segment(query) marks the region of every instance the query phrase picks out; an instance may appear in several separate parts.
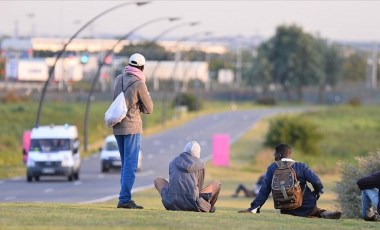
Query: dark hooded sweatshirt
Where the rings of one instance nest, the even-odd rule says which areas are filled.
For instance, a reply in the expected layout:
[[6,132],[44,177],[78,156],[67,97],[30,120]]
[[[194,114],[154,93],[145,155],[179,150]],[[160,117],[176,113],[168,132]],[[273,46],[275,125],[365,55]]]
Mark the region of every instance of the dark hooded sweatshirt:
[[161,192],[163,206],[168,210],[194,211],[199,212],[203,210],[204,211],[202,204],[202,198],[199,197],[199,193],[203,187],[205,171],[204,165],[201,160],[193,156],[187,152],[183,152],[178,156],[171,161],[169,165],[169,184],[163,188]]

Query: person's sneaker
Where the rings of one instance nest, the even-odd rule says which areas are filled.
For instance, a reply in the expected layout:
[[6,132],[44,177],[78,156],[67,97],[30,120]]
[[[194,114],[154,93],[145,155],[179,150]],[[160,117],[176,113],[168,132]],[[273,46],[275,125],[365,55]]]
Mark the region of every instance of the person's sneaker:
[[244,209],[246,210],[241,210],[237,212],[239,213],[252,213],[252,210],[250,209]]
[[366,221],[377,222],[380,222],[380,216],[375,214],[370,217],[368,217],[362,218]]
[[143,209],[143,206],[138,205],[132,200],[128,202],[123,204],[119,204],[118,203],[117,208],[134,209]]
[[320,214],[322,218],[329,219],[340,219],[342,214],[341,212],[337,211],[325,211]]
[[215,213],[216,211],[216,207],[215,206],[211,206],[211,208],[209,212],[211,213]]

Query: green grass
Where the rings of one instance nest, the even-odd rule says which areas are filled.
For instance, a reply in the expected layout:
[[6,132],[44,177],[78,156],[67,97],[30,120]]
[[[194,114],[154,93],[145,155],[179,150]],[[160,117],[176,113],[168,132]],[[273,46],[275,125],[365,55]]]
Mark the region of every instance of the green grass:
[[[241,197],[232,199],[231,195],[240,182],[250,187],[266,166],[265,161],[271,161],[272,154],[266,149],[261,149],[262,138],[258,133],[265,132],[267,125],[265,121],[258,124],[237,142],[231,146],[231,164],[227,167],[215,167],[209,161],[206,165],[206,183],[214,179],[218,179],[223,183],[217,206],[217,213],[203,213],[166,211],[162,205],[158,192],[154,188],[133,194],[133,199],[139,204],[144,205],[144,210],[122,210],[115,208],[117,200],[111,200],[106,202],[93,204],[50,204],[28,203],[0,203],[0,226],[4,229],[145,229],[213,229],[223,230],[238,229],[373,229],[377,228],[378,224],[356,219],[327,220],[314,218],[302,218],[279,214],[277,210],[273,210],[273,203],[269,197],[260,214],[238,214],[237,211],[248,208],[252,199]],[[339,209],[336,199],[336,195],[332,190],[335,183],[339,178],[339,174],[324,174],[321,178],[326,188],[318,203],[319,207],[331,210]],[[258,167],[251,165],[251,170],[245,159],[256,159]]]
[[312,120],[312,121],[316,123],[323,135],[323,138],[320,144],[320,156],[315,157],[309,156],[300,156],[300,159],[310,164],[312,164],[321,172],[327,172],[337,170],[336,163],[339,162],[352,162],[356,156],[363,156],[371,152],[375,152],[380,146],[380,107],[375,105],[371,106],[347,106],[327,107],[323,109],[300,115]]

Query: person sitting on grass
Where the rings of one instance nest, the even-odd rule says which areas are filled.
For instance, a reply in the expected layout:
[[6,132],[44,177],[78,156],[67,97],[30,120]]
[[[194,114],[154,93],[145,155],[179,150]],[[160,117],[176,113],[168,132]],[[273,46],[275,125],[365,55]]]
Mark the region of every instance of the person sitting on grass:
[[200,159],[200,155],[201,149],[199,144],[195,141],[189,141],[186,145],[182,153],[171,161],[169,165],[169,182],[165,179],[161,177],[157,177],[154,181],[154,185],[161,196],[164,207],[168,210],[186,211],[205,212],[216,212],[215,204],[218,198],[221,186],[221,183],[217,180],[212,181],[209,186],[203,188],[205,173],[205,168],[203,163]]
[[[279,165],[286,164],[290,166],[295,172],[296,177],[300,184],[303,193],[303,197],[301,206],[294,209],[280,209],[281,214],[286,214],[303,217],[314,217],[330,219],[340,219],[342,213],[338,211],[327,211],[318,207],[317,205],[317,201],[323,192],[323,185],[319,177],[304,163],[300,162],[296,162],[291,158],[292,154],[290,145],[285,144],[280,144],[275,149],[274,156],[276,162],[272,163],[268,168],[261,188],[256,198],[252,202],[249,208],[244,210],[239,211],[239,213],[260,213],[260,209],[264,204],[272,191],[272,181],[274,173],[279,166]],[[311,183],[315,191],[313,191],[307,186],[307,182]],[[273,198],[274,194],[272,194]]]
[[[365,177],[360,178],[357,182],[358,187],[359,187],[362,192],[362,208],[361,213],[364,220],[369,221],[374,221],[379,222],[380,220],[379,214],[380,210],[379,195],[380,197],[380,171],[378,171],[374,173]],[[373,209],[374,206],[376,210],[377,208],[377,213]]]
[[232,197],[237,198],[241,190],[242,192],[243,190],[245,197],[256,197],[262,185],[265,175],[266,174],[262,174],[257,181],[253,186],[252,190],[250,190],[245,186],[243,184],[239,184],[235,192],[232,196]]

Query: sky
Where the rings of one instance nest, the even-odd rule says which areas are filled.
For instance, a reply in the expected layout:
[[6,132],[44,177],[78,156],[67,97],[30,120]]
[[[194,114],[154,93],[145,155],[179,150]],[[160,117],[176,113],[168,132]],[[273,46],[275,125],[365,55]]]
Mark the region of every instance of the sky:
[[[273,36],[278,25],[289,24],[295,24],[302,27],[304,31],[330,40],[351,41],[365,41],[369,42],[380,41],[380,1],[285,1],[226,0],[222,1],[214,0],[154,0],[148,4],[138,7],[133,4],[121,7],[100,18],[82,32],[80,36],[115,35],[123,35],[149,21],[157,21],[141,28],[136,32],[141,36],[149,38],[155,37],[161,32],[178,24],[184,24],[165,36],[172,37],[177,37],[205,32],[210,32],[217,37],[238,35],[247,37],[254,36],[261,36],[267,38]],[[64,36],[71,36],[85,23],[103,11],[126,1],[101,0],[69,1],[47,0],[43,1],[27,0],[0,0],[0,35],[14,35],[17,27],[18,36],[28,36],[32,35],[41,37]],[[172,22],[158,19],[165,17],[181,17],[180,21]],[[188,23],[197,21],[201,23],[196,26],[188,26]]]

